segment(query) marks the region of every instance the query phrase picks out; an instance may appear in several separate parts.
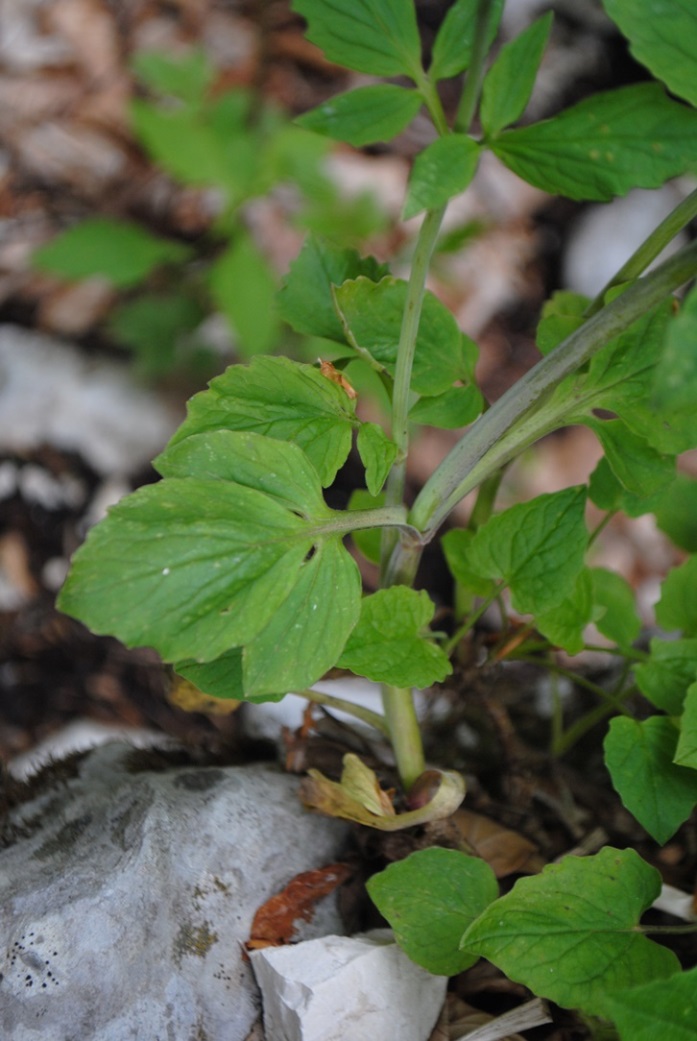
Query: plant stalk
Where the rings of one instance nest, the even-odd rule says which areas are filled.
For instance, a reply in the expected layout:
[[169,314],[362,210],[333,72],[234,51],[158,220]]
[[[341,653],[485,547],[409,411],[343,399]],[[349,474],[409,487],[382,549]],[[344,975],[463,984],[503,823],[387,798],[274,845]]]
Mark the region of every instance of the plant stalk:
[[421,733],[415,708],[413,695],[410,689],[400,688],[387,684],[382,684],[382,703],[389,730],[391,742],[401,781],[407,792],[425,769],[425,763]]
[[454,126],[455,131],[467,132],[470,127],[476,111],[484,75],[484,66],[487,53],[487,33],[491,12],[492,0],[479,0],[476,16],[476,22],[471,61],[465,79],[464,87],[460,100]]
[[326,706],[353,716],[368,724],[388,738],[389,732],[385,717],[365,707],[350,701],[309,688],[298,692],[298,696],[320,705]]

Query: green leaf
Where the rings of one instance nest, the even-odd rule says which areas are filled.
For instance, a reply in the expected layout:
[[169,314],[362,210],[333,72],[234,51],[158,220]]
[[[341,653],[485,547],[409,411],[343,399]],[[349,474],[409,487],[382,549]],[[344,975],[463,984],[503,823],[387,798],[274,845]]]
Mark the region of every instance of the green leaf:
[[549,36],[553,19],[551,11],[533,23],[516,38],[502,47],[493,65],[488,72],[483,83],[481,107],[481,123],[487,137],[494,136],[507,126],[517,121],[527,106]]
[[434,612],[434,605],[425,591],[418,592],[404,586],[393,586],[364,598],[359,621],[349,638],[339,661],[339,665],[376,682],[383,682],[399,687],[426,687],[445,678],[452,670],[444,651],[421,633],[426,633]]
[[637,497],[646,498],[661,490],[671,483],[675,476],[675,457],[658,452],[645,439],[633,433],[621,420],[599,420],[588,415],[582,422],[595,433],[604,450],[606,460],[623,487],[631,494]]
[[692,556],[682,564],[670,572],[662,584],[660,600],[656,606],[656,618],[659,625],[666,630],[680,630],[687,636],[697,636],[697,556]]
[[355,147],[361,147],[378,142],[390,141],[404,130],[417,114],[423,102],[421,96],[416,91],[393,85],[382,85],[358,88],[335,96],[295,120],[299,126],[334,139],[347,142]]
[[190,250],[182,244],[154,236],[140,226],[126,222],[99,217],[90,219],[65,231],[33,254],[32,264],[40,270],[50,272],[74,281],[100,275],[118,288],[127,288],[141,282],[157,267],[164,264],[181,264],[190,256]]
[[662,411],[689,409],[694,410],[697,406],[697,351],[694,346],[697,341],[697,292],[694,288],[686,298],[678,314],[670,324],[668,328],[663,352],[657,363],[654,375],[653,400]]
[[286,321],[299,333],[321,337],[345,344],[346,340],[343,327],[335,309],[331,286],[340,286],[345,281],[363,276],[377,283],[387,272],[386,266],[380,264],[372,257],[362,258],[355,250],[343,249],[325,240],[310,236],[306,241],[297,259],[292,263],[279,295],[279,305],[282,318]]
[[505,580],[510,587],[514,609],[523,613],[546,612],[573,594],[577,577],[582,570],[588,535],[584,520],[586,489],[580,486],[555,493],[539,496],[526,503],[517,504],[491,519],[479,529],[470,546],[469,557],[472,568],[483,576]]
[[231,324],[238,341],[240,352],[244,357],[269,351],[277,344],[280,333],[280,324],[276,302],[276,280],[265,259],[248,235],[238,235],[211,268],[208,276],[212,296],[215,303]]
[[649,68],[654,75],[665,83],[671,92],[697,105],[697,87],[695,83],[695,69],[697,65],[697,11],[691,3],[684,0],[662,0],[661,4],[651,8],[648,18],[645,0],[602,0],[605,10],[629,41],[630,51],[637,61]]
[[691,768],[697,771],[697,682],[691,684],[686,693],[683,715],[680,720],[680,733],[675,753],[674,762],[678,765]]
[[549,998],[562,1006],[577,1008],[591,1015],[608,1016],[610,996],[623,988],[669,976],[680,969],[675,954],[635,931],[640,917],[660,893],[661,876],[631,849],[619,850],[608,847],[596,855],[582,858],[569,856],[559,863],[549,865],[537,876],[518,880],[510,893],[490,905],[466,932],[462,942],[465,949],[489,959],[511,979],[524,984],[539,996]]
[[613,512],[621,510],[630,517],[634,518],[654,511],[661,501],[662,496],[669,490],[669,486],[650,496],[635,496],[626,491],[612,470],[606,458],[602,457],[591,475],[589,483],[589,497],[592,502],[601,509]]
[[543,355],[547,354],[583,324],[584,320],[584,313],[590,301],[583,295],[567,290],[558,290],[543,306],[541,319],[537,328],[536,339],[537,347]]
[[566,597],[550,611],[537,613],[535,617],[536,627],[552,644],[565,650],[571,655],[579,654],[584,646],[584,630],[592,619],[593,611],[592,583],[589,569],[585,568],[579,574],[572,595]]
[[578,200],[606,201],[635,187],[656,188],[670,178],[692,169],[697,162],[697,112],[669,99],[659,85],[650,83],[626,87],[592,96],[552,118],[523,128],[504,132],[489,145],[506,166],[529,183],[547,192]]
[[[242,648],[236,647],[210,662],[200,663],[190,660],[175,663],[174,667],[177,674],[190,681],[203,693],[216,698],[230,700],[244,700],[244,689],[242,673]],[[274,700],[280,700],[283,695],[277,695]]]
[[[380,363],[393,375],[395,367],[403,314],[406,306],[408,287],[406,282],[387,276],[377,283],[363,277],[345,282],[334,291],[336,304],[343,321],[348,342]],[[412,387],[418,394],[437,395],[449,389],[455,380],[467,378],[467,361],[460,331],[452,314],[433,294],[427,291],[424,296],[413,366]]]
[[634,677],[639,689],[655,706],[671,715],[678,716],[683,710],[683,704],[687,689],[697,678],[697,639],[664,640],[652,637],[649,644],[650,657],[648,662],[635,666]]
[[482,395],[478,388],[471,386],[455,386],[438,395],[419,399],[409,412],[410,421],[443,429],[457,429],[470,424],[481,414],[484,404]]
[[194,49],[183,55],[172,57],[161,51],[140,51],[134,55],[131,63],[137,78],[155,92],[176,98],[196,107],[201,104],[216,75],[215,68],[211,65],[205,52],[199,49]]
[[138,357],[139,371],[147,376],[156,376],[170,371],[179,361],[178,352],[180,347],[186,344],[186,339],[203,320],[205,313],[196,301],[182,293],[148,293],[122,304],[113,311],[108,321],[108,331],[117,341],[133,350]]
[[[381,555],[382,530],[378,528],[368,528],[352,531],[351,537],[359,552],[371,563],[379,564]],[[366,489],[355,489],[351,494],[348,505],[348,510],[362,510],[384,506],[385,500],[384,493],[373,497]]]
[[603,609],[603,613],[595,619],[595,624],[601,633],[621,647],[630,647],[639,636],[641,629],[641,621],[637,613],[635,596],[631,587],[619,574],[603,568],[595,568],[590,571],[593,585],[593,603]]
[[443,535],[441,543],[449,569],[457,582],[475,595],[482,597],[489,597],[493,592],[495,584],[492,579],[482,577],[472,566],[470,558],[470,547],[476,533],[468,529],[452,529]]
[[473,139],[464,134],[453,133],[437,139],[425,148],[416,158],[410,175],[408,192],[402,215],[405,221],[425,210],[438,208],[446,203],[449,199],[465,190],[474,176],[480,155],[480,147]]
[[[456,0],[448,10],[435,39],[429,75],[434,81],[455,76],[469,67],[471,61],[475,34],[478,0]],[[490,47],[497,33],[505,0],[492,0],[489,9],[486,37],[486,50]]]
[[667,979],[646,982],[642,985],[608,995],[606,1005],[608,1015],[618,1028],[621,1041],[655,1041],[660,1038],[666,1041],[694,1041],[697,1018],[697,967],[688,971],[679,972]]
[[354,403],[342,388],[325,377],[315,367],[280,358],[257,357],[248,366],[234,365],[210,382],[209,389],[194,396],[188,404],[187,418],[169,443],[174,444],[192,434],[221,429],[253,431],[282,441],[292,441],[304,450],[319,473],[323,486],[329,486],[349,454],[353,428],[357,423]]
[[657,525],[677,546],[690,553],[697,553],[697,480],[679,473],[673,483],[662,492],[654,509]]
[[366,471],[366,483],[371,496],[377,496],[381,490],[398,453],[397,445],[387,437],[379,425],[373,423],[363,422],[359,428],[357,439],[357,448]]
[[613,784],[624,805],[658,843],[664,844],[690,815],[697,802],[697,772],[674,764],[678,731],[670,719],[655,715],[641,722],[622,716],[612,720],[604,744],[605,759]]
[[476,957],[459,949],[459,942],[466,928],[498,895],[498,886],[494,873],[484,860],[450,849],[432,847],[412,853],[407,857],[391,864],[383,871],[371,877],[367,884],[368,893],[380,912],[393,929],[397,942],[411,959],[435,975],[457,975],[476,961]]
[[[61,596],[61,609],[88,623],[97,632],[114,634],[128,645],[153,645],[165,659],[186,667],[186,659],[210,663],[235,647],[243,647],[241,684],[246,696],[286,693],[295,684],[307,686],[334,664],[360,611],[360,576],[332,523],[333,514],[324,503],[317,473],[298,446],[254,434],[221,430],[192,436],[168,449],[156,462],[166,478],[121,501],[94,530],[77,554]],[[228,678],[234,657],[226,662]]]
[[307,38],[323,50],[329,61],[375,76],[397,76],[405,74],[413,79],[422,76],[421,47],[414,6],[411,0],[293,0],[292,8],[308,21]]

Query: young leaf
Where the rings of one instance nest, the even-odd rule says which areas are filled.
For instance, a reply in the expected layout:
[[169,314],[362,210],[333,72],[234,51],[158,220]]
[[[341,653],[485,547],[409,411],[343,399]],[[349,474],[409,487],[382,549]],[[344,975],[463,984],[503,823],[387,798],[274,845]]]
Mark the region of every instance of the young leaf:
[[323,50],[328,60],[360,72],[387,77],[405,75],[417,80],[422,75],[421,46],[414,6],[411,0],[332,0],[331,4],[323,0],[293,0],[292,7],[308,21],[307,38]]
[[473,139],[464,134],[453,133],[437,139],[425,148],[416,158],[410,175],[408,192],[403,211],[403,219],[407,220],[425,210],[442,206],[452,197],[462,192],[467,188],[475,174],[480,153],[480,147]]
[[462,941],[464,949],[489,959],[512,979],[565,1007],[576,1007],[591,1015],[608,1016],[610,995],[623,988],[669,976],[680,969],[675,954],[634,930],[642,914],[660,893],[660,875],[631,849],[619,850],[608,847],[592,857],[567,856],[562,862],[546,866],[540,875],[518,880],[510,893],[491,904],[466,932]]
[[159,265],[184,263],[191,251],[184,245],[155,236],[139,226],[128,222],[99,217],[87,220],[69,229],[35,252],[32,258],[33,265],[40,270],[50,272],[74,281],[100,275],[118,288],[127,288],[141,282]]
[[197,106],[201,104],[216,75],[216,71],[203,50],[197,49],[176,57],[171,57],[161,51],[142,51],[135,54],[132,60],[132,66],[138,79],[155,92],[179,99],[193,106]]
[[647,17],[646,0],[602,0],[605,10],[629,41],[630,51],[637,61],[648,67],[655,76],[666,84],[671,92],[697,105],[697,88],[694,71],[697,66],[697,8],[683,0],[662,0],[661,4],[651,10],[651,16]]
[[624,805],[658,843],[664,844],[689,816],[697,803],[697,772],[673,763],[679,731],[667,717],[653,716],[643,721],[638,721],[622,716],[612,720],[604,743],[605,759],[613,784]]
[[379,264],[373,257],[362,258],[355,250],[343,249],[325,240],[310,236],[306,241],[298,257],[292,264],[279,294],[280,315],[299,333],[326,338],[345,345],[346,341],[343,327],[335,309],[331,286],[339,286],[348,279],[355,279],[362,275],[376,283],[388,273],[387,266]]
[[656,617],[658,624],[667,630],[679,629],[687,636],[697,636],[697,556],[692,556],[680,566],[672,570],[662,584],[660,600],[656,606]]
[[686,693],[684,705],[684,711],[680,721],[680,734],[675,754],[674,761],[677,765],[689,767],[697,771],[697,682],[691,684]]
[[584,313],[590,301],[586,296],[566,290],[559,290],[543,305],[541,321],[538,325],[536,335],[536,343],[538,348],[543,355],[547,354],[584,323]]
[[417,114],[423,102],[420,94],[413,90],[393,85],[385,84],[358,88],[335,96],[296,119],[295,123],[304,128],[337,140],[344,141],[358,148],[378,142],[390,141],[404,130]]
[[618,1029],[621,1041],[655,1041],[659,1038],[671,1041],[694,1041],[697,1018],[697,967],[684,972],[679,972],[669,978],[646,982],[642,985],[608,995],[606,1003],[607,1013]]
[[[378,284],[364,277],[345,282],[334,291],[335,300],[343,321],[348,342],[367,353],[393,374],[396,361],[402,321],[408,290],[407,282],[386,276]],[[418,394],[437,395],[449,389],[455,380],[467,378],[467,365],[460,331],[452,314],[431,292],[425,292],[413,366],[412,387]]]
[[434,605],[425,591],[418,592],[404,586],[393,586],[364,598],[359,621],[348,640],[339,661],[339,665],[376,682],[383,682],[399,687],[426,687],[445,678],[452,670],[444,651],[425,636],[434,612]]
[[650,649],[649,661],[635,666],[634,677],[639,689],[651,702],[655,707],[664,711],[670,715],[677,716],[683,711],[683,704],[687,689],[697,678],[697,639],[662,640],[657,638],[652,638],[649,645]]
[[169,443],[174,444],[193,434],[221,429],[250,431],[283,441],[292,441],[303,449],[319,473],[323,486],[329,486],[350,452],[353,427],[358,423],[355,417],[355,404],[341,387],[321,374],[318,369],[283,358],[257,357],[248,366],[234,365],[210,382],[209,389],[196,395],[189,401],[187,417]]
[[523,113],[529,100],[551,29],[553,18],[551,11],[534,22],[516,38],[502,47],[493,65],[488,72],[483,83],[481,107],[481,123],[487,137],[492,137],[517,120]]
[[581,486],[559,492],[540,496],[526,503],[517,504],[491,519],[479,529],[471,544],[468,556],[473,570],[485,577],[504,579],[510,587],[515,611],[535,614],[551,609],[573,594],[577,577],[582,570],[588,535],[584,520],[586,490]]
[[357,448],[366,471],[366,483],[371,496],[377,496],[381,490],[398,453],[397,446],[384,433],[380,425],[365,422],[360,425],[357,438]]
[[694,409],[697,404],[697,353],[694,348],[697,337],[697,290],[693,289],[686,298],[680,311],[668,327],[664,349],[656,365],[654,376],[653,399],[662,411],[687,408]]
[[209,272],[211,294],[217,306],[229,321],[239,341],[240,354],[244,357],[269,351],[276,345],[280,332],[280,324],[276,304],[276,280],[265,259],[249,236],[240,234],[215,262]]
[[460,939],[469,925],[498,895],[498,886],[494,873],[484,860],[450,849],[432,847],[413,853],[370,878],[366,887],[372,900],[394,931],[397,942],[411,959],[435,975],[457,975],[476,961],[477,957],[459,949]]
[[592,583],[589,569],[585,568],[579,573],[573,593],[564,599],[550,611],[537,613],[535,619],[536,628],[554,645],[563,649],[572,655],[580,653],[584,646],[584,629],[592,619],[593,611]]
[[180,293],[146,293],[117,307],[112,313],[108,322],[108,330],[117,341],[130,348],[136,353],[139,371],[147,376],[156,376],[168,372],[180,360],[177,355],[178,348],[204,319],[205,311],[193,298]]
[[697,112],[669,99],[659,85],[650,83],[631,86],[592,96],[552,118],[523,128],[504,132],[488,144],[506,166],[529,183],[545,191],[573,199],[606,201],[635,187],[654,188],[694,167],[697,162]]
[[[434,44],[431,64],[429,68],[429,75],[434,81],[455,76],[468,68],[471,61],[475,34],[478,4],[478,0],[456,0],[448,10],[436,37]],[[505,0],[492,0],[489,6],[487,29],[485,42],[487,50],[496,36]]]
[[438,395],[419,399],[409,412],[410,421],[443,429],[455,429],[469,425],[481,414],[484,403],[482,395],[477,387],[470,385],[452,387]]
[[641,628],[641,621],[636,611],[636,601],[633,590],[625,580],[618,574],[603,568],[591,569],[593,603],[602,609],[602,614],[595,618],[595,623],[600,632],[621,647],[629,647],[638,638]]

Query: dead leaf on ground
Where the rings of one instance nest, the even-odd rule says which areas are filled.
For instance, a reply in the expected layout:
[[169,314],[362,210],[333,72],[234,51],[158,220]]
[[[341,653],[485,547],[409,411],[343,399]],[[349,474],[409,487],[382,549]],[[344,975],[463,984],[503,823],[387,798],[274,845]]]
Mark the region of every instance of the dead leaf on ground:
[[317,902],[331,893],[351,876],[352,870],[347,864],[335,863],[322,868],[300,873],[279,893],[273,896],[257,910],[251,928],[250,938],[246,945],[248,950],[253,950],[290,943],[294,936],[296,925],[299,921],[308,922],[312,920]]
[[471,850],[487,862],[499,879],[513,873],[536,873],[544,867],[545,863],[536,846],[529,840],[515,831],[504,827],[493,820],[480,814],[464,809],[459,809],[453,816],[453,822]]
[[215,698],[200,691],[194,684],[180,677],[175,677],[173,686],[168,695],[168,699],[171,704],[188,712],[199,712],[211,715],[226,716],[236,711],[243,702],[232,699]]

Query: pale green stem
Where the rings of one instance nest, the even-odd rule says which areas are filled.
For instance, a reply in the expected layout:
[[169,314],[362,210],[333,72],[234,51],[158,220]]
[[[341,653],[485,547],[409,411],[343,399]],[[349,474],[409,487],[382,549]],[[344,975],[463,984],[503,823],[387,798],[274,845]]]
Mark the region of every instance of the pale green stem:
[[383,716],[355,703],[309,688],[298,692],[298,696],[317,704],[326,706],[353,716],[372,726],[386,737],[390,736],[387,722]]
[[639,276],[686,225],[697,216],[697,188],[664,219],[603,288],[588,307],[585,313],[589,317],[598,312],[603,306],[605,295],[613,287],[633,280]]
[[411,690],[382,684],[382,703],[389,730],[391,742],[403,787],[408,791],[425,768],[422,739]]
[[558,426],[561,418],[543,407],[545,401],[562,380],[582,366],[596,353],[674,290],[697,274],[697,243],[692,243],[641,279],[585,323],[516,383],[484,414],[454,447],[423,487],[409,515],[409,521],[429,539],[458,502],[470,491],[531,443]]

